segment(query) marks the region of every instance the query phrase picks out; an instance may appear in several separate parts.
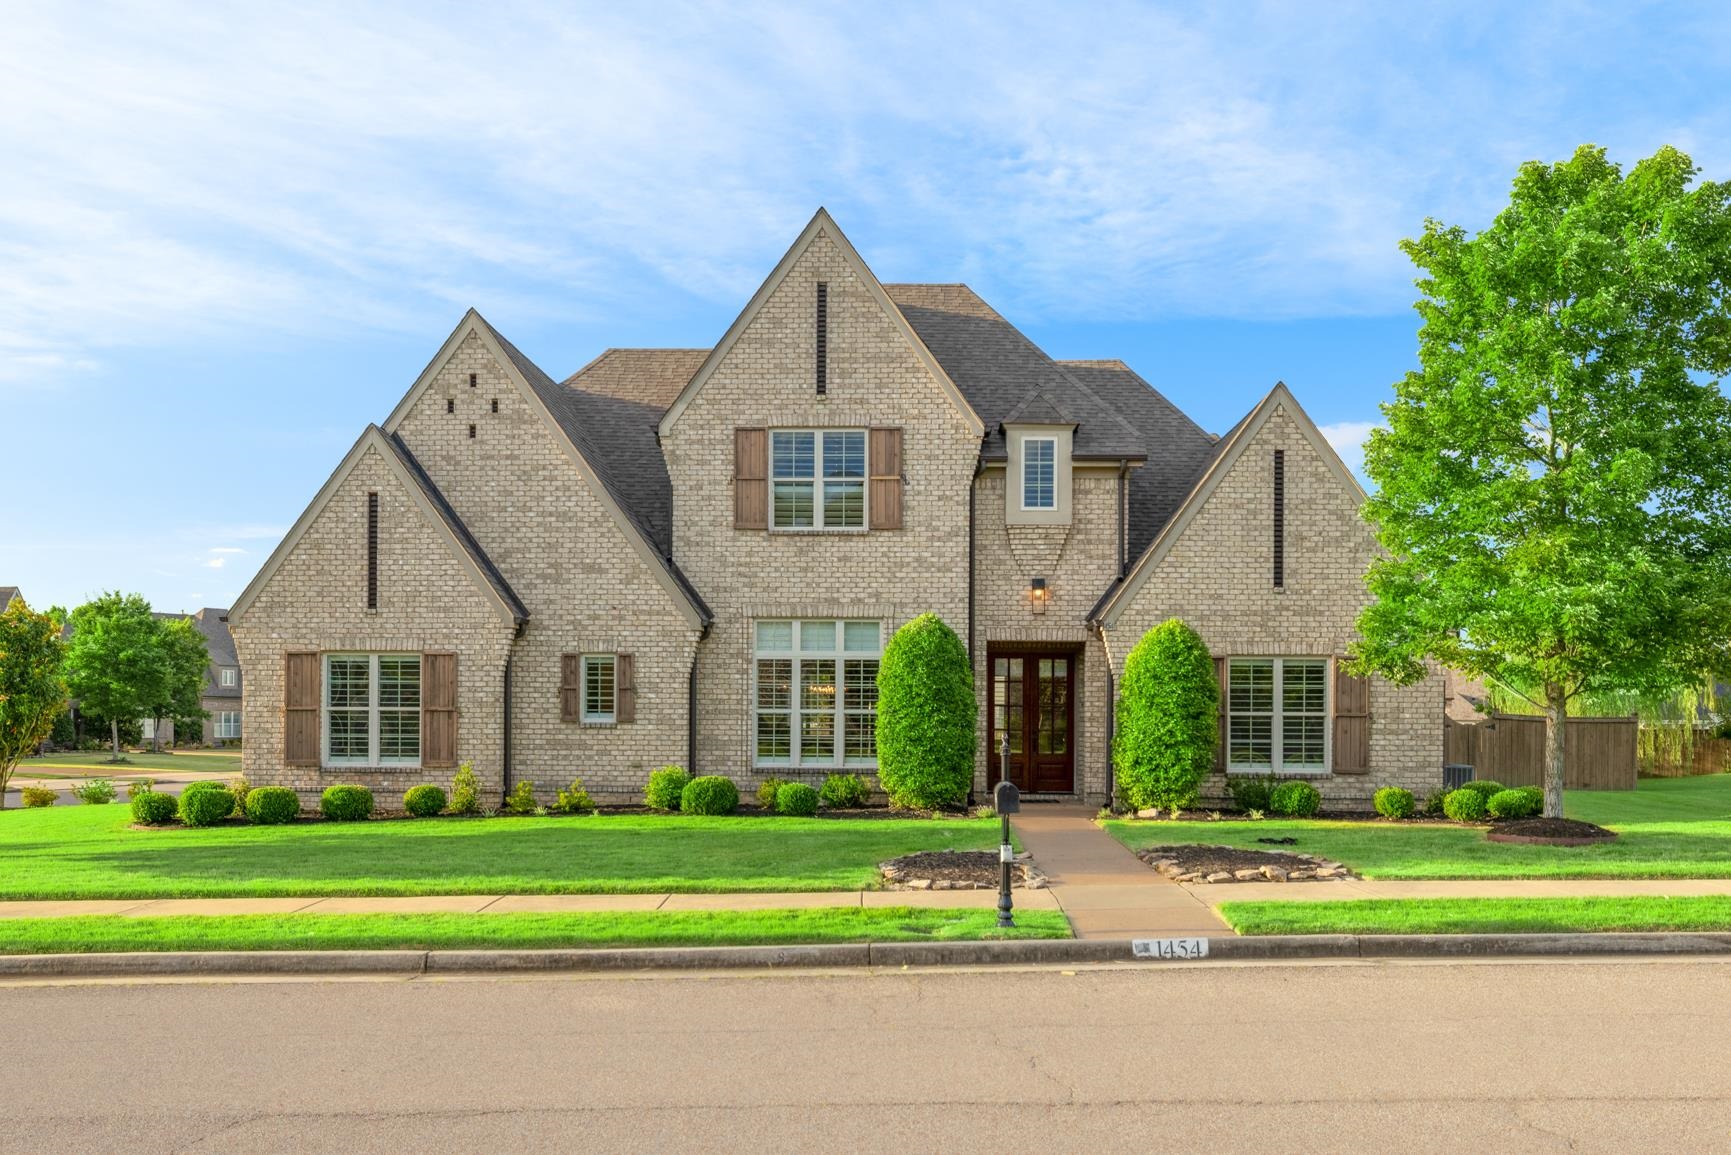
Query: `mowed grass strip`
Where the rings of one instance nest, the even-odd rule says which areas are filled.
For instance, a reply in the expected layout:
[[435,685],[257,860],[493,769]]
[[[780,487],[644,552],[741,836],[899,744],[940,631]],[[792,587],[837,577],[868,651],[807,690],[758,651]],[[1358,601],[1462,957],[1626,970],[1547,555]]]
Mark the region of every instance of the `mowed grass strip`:
[[1537,898],[1354,900],[1335,902],[1228,902],[1216,909],[1242,935],[1371,934],[1453,934],[1651,931],[1731,931],[1731,896],[1639,897],[1604,898]]
[[103,806],[70,806],[0,812],[0,900],[250,896],[393,896],[397,895],[780,892],[877,888],[880,861],[921,850],[986,849],[996,845],[996,822],[990,819],[829,819],[643,816],[442,819],[134,830],[125,802]]
[[165,771],[209,773],[241,773],[241,757],[239,753],[208,751],[184,751],[179,753],[129,753],[122,763],[109,762],[107,754],[89,752],[46,755],[24,759],[17,766],[16,777],[146,777]]
[[[1602,846],[1552,847],[1501,844],[1485,841],[1483,828],[1421,823],[1344,822],[1320,820],[1208,821],[1110,821],[1104,824],[1111,835],[1133,849],[1187,843],[1288,851],[1336,859],[1371,879],[1680,878],[1731,878],[1731,774],[1692,778],[1642,780],[1635,791],[1569,791],[1564,799],[1568,816],[1616,829],[1621,837]],[[1259,839],[1296,838],[1292,845],[1267,845]]]
[[83,916],[0,920],[0,954],[32,954],[152,951],[403,949],[553,949],[709,945],[779,945],[866,942],[943,941],[1006,938],[1068,938],[1071,932],[1063,914],[1053,911],[1017,912],[1015,929],[999,930],[994,910],[898,908],[894,907],[694,912],[509,913],[320,915],[312,914],[143,917]]

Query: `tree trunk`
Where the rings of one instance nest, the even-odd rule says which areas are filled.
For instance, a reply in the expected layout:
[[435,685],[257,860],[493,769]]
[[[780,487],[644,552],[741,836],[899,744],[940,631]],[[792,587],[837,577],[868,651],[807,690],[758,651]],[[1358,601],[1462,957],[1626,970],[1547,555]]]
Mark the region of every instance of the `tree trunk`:
[[158,716],[153,718],[152,749],[153,753],[161,753],[161,745],[162,717]]
[[111,719],[111,735],[113,755],[113,761],[118,762],[121,760],[121,749],[118,728],[118,719]]
[[1548,683],[1545,688],[1547,705],[1544,753],[1545,772],[1544,777],[1544,817],[1563,818],[1567,698],[1562,686]]

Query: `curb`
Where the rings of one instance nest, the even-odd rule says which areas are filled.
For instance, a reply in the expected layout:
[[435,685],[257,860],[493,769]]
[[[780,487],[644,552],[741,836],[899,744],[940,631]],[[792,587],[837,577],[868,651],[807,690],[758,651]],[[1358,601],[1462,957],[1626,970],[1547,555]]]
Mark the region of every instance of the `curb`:
[[[146,952],[0,956],[0,978],[57,978],[268,975],[388,975],[591,972],[673,970],[971,966],[1135,962],[1149,965],[1182,966],[1199,959],[1157,959],[1136,952],[1136,945],[1170,940],[1030,940],[627,949]],[[1206,959],[1225,961],[1291,961],[1325,959],[1378,959],[1657,956],[1731,956],[1731,933],[1656,933],[1425,935],[1351,935],[1208,937]]]

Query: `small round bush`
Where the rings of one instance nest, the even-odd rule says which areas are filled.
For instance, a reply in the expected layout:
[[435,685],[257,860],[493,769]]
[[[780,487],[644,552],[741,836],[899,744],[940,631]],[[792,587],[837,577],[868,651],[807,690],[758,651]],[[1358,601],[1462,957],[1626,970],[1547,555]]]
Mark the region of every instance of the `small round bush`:
[[130,802],[132,817],[135,822],[142,825],[162,825],[174,819],[178,811],[179,801],[173,796],[166,793],[151,791],[144,791],[135,795]]
[[[233,793],[216,783],[201,782],[192,784],[181,795],[178,808],[179,817],[184,824],[191,827],[205,827],[227,818],[233,813],[235,802]],[[204,789],[197,789],[193,787],[209,787]]]
[[1194,806],[1200,785],[1213,766],[1218,736],[1219,691],[1213,658],[1195,629],[1173,617],[1151,628],[1129,651],[1119,692],[1116,735],[1112,755],[1120,792],[1131,809]]
[[872,791],[862,776],[855,774],[832,774],[826,777],[819,790],[819,799],[823,807],[830,809],[857,809],[868,805]]
[[645,804],[652,809],[667,811],[679,810],[681,806],[682,792],[691,779],[689,774],[681,767],[669,765],[656,770],[650,774],[644,795]]
[[1527,789],[1508,789],[1491,796],[1486,803],[1486,811],[1491,817],[1501,819],[1517,819],[1535,817],[1543,810],[1542,792],[1536,800]]
[[733,813],[738,809],[739,797],[737,787],[729,778],[717,775],[706,775],[691,779],[686,783],[680,795],[679,808],[683,813],[695,815],[724,815]]
[[963,807],[973,784],[977,714],[972,667],[966,647],[952,629],[936,614],[924,612],[900,627],[885,646],[879,668],[876,731],[879,782],[894,806],[930,810]]
[[1378,790],[1373,797],[1373,806],[1377,813],[1386,818],[1399,820],[1412,817],[1416,811],[1417,806],[1415,798],[1411,791],[1400,787],[1385,787]]
[[53,789],[39,786],[27,786],[22,788],[21,795],[22,803],[25,808],[37,808],[54,806],[58,799],[57,794]]
[[1267,812],[1270,807],[1270,796],[1276,784],[1275,780],[1269,777],[1236,776],[1227,778],[1228,790],[1238,810],[1242,811],[1257,810]]
[[1306,818],[1314,816],[1320,808],[1321,796],[1317,789],[1308,782],[1291,780],[1281,783],[1270,792],[1269,809],[1272,813],[1288,817]]
[[775,809],[775,802],[777,793],[782,786],[788,784],[789,780],[777,777],[771,776],[763,779],[757,788],[756,795],[759,805],[765,809]]
[[808,817],[816,814],[819,803],[819,795],[817,790],[807,785],[799,783],[787,783],[780,787],[776,795],[775,808],[778,813],[787,816],[799,816]]
[[189,784],[184,787],[180,797],[184,798],[189,795],[209,791],[219,791],[228,792],[227,787],[222,783],[211,780],[201,780]]
[[288,824],[298,816],[300,809],[299,796],[290,787],[268,786],[252,789],[246,797],[245,808],[248,818],[256,824],[265,825]]
[[403,797],[404,810],[413,817],[426,817],[435,816],[443,810],[447,803],[447,797],[443,789],[435,785],[423,784],[411,788]]
[[1486,810],[1486,802],[1481,792],[1468,788],[1460,788],[1449,793],[1444,797],[1443,806],[1444,814],[1451,820],[1465,823],[1478,822],[1484,818]]
[[367,819],[374,809],[374,799],[371,791],[363,786],[351,784],[338,784],[324,789],[320,803],[320,812],[326,819],[334,821],[359,821]]
[[1464,784],[1463,789],[1471,790],[1479,794],[1486,802],[1496,794],[1503,792],[1506,788],[1502,783],[1491,780],[1474,780]]

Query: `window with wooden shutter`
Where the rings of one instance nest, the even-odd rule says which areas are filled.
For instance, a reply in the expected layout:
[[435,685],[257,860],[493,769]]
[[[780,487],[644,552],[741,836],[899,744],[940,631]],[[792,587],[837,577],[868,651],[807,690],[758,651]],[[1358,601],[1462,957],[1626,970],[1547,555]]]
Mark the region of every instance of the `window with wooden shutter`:
[[314,652],[286,652],[284,662],[284,764],[291,767],[317,767],[320,763],[320,742],[319,723],[321,703],[321,654]]
[[562,654],[561,658],[560,715],[562,722],[581,722],[582,696],[582,669],[581,656],[577,654]]
[[424,653],[422,657],[422,766],[429,768],[447,768],[456,766],[457,752],[457,655],[453,653]]
[[616,654],[615,665],[616,687],[615,720],[619,723],[633,723],[636,719],[637,689],[635,679],[635,659],[633,654],[627,653]]
[[1346,673],[1344,659],[1337,658],[1335,662],[1335,711],[1332,755],[1334,772],[1341,774],[1367,774],[1370,768],[1369,747],[1370,724],[1369,683],[1367,678]]
[[735,433],[734,495],[735,504],[734,527],[742,529],[766,529],[768,513],[768,431],[764,428],[736,428]]
[[1217,744],[1214,763],[1214,769],[1224,770],[1227,764],[1228,740],[1228,658],[1221,656],[1214,659],[1218,693],[1217,730]]
[[870,529],[903,529],[903,430],[899,428],[878,427],[870,429],[870,501]]

